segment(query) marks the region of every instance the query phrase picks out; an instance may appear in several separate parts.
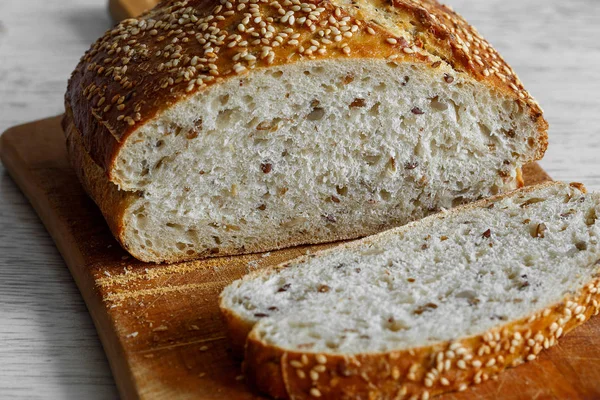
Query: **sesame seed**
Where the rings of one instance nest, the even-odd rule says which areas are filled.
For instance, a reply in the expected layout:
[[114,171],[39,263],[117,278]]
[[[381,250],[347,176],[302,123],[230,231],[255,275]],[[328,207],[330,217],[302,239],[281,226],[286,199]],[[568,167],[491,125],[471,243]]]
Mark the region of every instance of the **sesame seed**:
[[319,373],[314,370],[311,370],[309,373],[311,380],[316,381],[319,379]]
[[303,366],[303,365],[300,361],[296,360],[292,360],[291,362],[290,360],[290,365],[295,368],[302,368]]
[[239,74],[245,71],[247,71],[247,68],[244,66],[240,64],[236,64],[234,67],[234,70],[236,74]]
[[296,373],[299,379],[305,379],[306,377],[306,375],[304,371],[300,369],[296,369]]
[[529,361],[532,361],[536,359],[537,358],[536,355],[532,354],[529,354],[526,359]]
[[480,368],[482,365],[481,361],[477,360],[473,360],[472,365],[476,368]]
[[321,397],[321,391],[320,393],[319,389],[312,387],[309,392],[311,396],[316,397]]
[[444,386],[449,386],[450,384],[449,380],[447,378],[443,377],[440,379],[440,383]]
[[486,363],[486,367],[491,367],[495,365],[496,364],[496,360],[497,359],[493,358],[491,359]]
[[328,368],[324,365],[315,365],[317,366],[313,367],[314,370],[320,373],[324,373],[327,369]]
[[387,38],[386,41],[388,43],[394,45],[398,43],[397,39],[393,38]]
[[544,336],[540,333],[539,332],[534,336],[534,340],[537,342],[542,342],[544,340]]
[[316,361],[320,364],[325,364],[327,363],[327,359],[325,355],[321,354],[317,354],[315,357]]

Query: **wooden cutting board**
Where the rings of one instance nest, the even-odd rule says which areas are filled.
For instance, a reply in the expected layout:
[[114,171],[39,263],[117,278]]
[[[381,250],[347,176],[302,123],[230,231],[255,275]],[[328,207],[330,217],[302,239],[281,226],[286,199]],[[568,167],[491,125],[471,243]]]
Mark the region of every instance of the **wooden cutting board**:
[[[218,294],[224,286],[253,269],[266,267],[331,245],[301,247],[257,255],[231,257],[169,265],[144,264],[128,256],[114,240],[95,205],[84,193],[66,159],[65,141],[60,126],[60,118],[56,117],[12,128],[0,138],[0,156],[6,168],[31,202],[56,243],[81,292],[98,331],[122,397],[128,399],[245,399],[257,398],[247,388],[240,373],[239,362],[232,359],[217,305]],[[595,318],[564,338],[558,346],[542,354],[537,361],[510,370],[498,377],[466,392],[439,397],[443,399],[468,399],[474,397],[484,399],[587,399],[600,398],[600,318]],[[525,183],[531,184],[551,179],[536,163],[525,168]]]

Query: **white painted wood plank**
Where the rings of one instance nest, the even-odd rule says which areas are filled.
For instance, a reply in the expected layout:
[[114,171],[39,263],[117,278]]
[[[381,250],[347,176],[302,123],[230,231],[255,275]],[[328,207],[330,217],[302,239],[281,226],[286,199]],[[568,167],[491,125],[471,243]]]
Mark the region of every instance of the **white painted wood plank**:
[[[0,398],[114,399],[117,394],[104,354],[84,304],[58,252],[30,206],[0,165]],[[600,190],[600,78],[597,67],[600,62],[600,24],[600,3],[596,0],[446,0],[477,27],[482,34],[500,50],[544,108],[550,124],[550,148],[541,165],[557,179],[582,181],[592,190]],[[60,113],[67,78],[88,45],[110,27],[105,0],[2,0],[0,4],[0,132],[11,126]]]

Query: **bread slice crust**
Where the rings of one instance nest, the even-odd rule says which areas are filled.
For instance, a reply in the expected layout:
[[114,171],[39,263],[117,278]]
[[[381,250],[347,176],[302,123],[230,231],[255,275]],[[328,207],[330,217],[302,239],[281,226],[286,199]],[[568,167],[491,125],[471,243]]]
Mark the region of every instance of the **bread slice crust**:
[[[238,352],[245,348],[244,372],[248,381],[260,391],[276,398],[287,399],[322,398],[326,399],[359,398],[426,398],[445,392],[466,390],[469,386],[484,382],[503,370],[536,359],[541,351],[555,345],[559,338],[600,312],[600,259],[590,266],[594,268],[593,279],[555,304],[540,309],[526,317],[497,326],[483,333],[453,341],[446,341],[423,347],[390,352],[343,355],[293,351],[270,344],[260,338],[253,324],[226,306],[222,295],[221,310],[230,333],[234,351]],[[241,279],[250,279],[322,254],[359,246],[391,233],[385,232],[377,235],[287,262],[275,267],[254,272]],[[470,204],[447,213],[459,213],[463,209],[485,207],[516,192],[512,192]],[[519,190],[518,193],[527,193],[547,186],[560,185],[561,183],[551,182]],[[573,188],[585,194],[585,187],[578,183],[571,183]],[[414,222],[393,231],[410,230]],[[446,216],[435,215],[427,218],[431,222]]]

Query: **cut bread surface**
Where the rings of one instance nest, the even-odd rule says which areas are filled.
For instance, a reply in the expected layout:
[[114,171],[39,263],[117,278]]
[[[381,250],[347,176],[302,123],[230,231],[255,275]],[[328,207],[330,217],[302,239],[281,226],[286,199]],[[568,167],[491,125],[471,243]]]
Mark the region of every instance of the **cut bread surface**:
[[[500,332],[504,341],[510,326],[536,337],[533,343],[511,347],[511,337],[491,353],[466,346],[470,358],[458,364],[477,367],[473,360],[498,366],[487,374],[535,357],[542,348],[553,344],[560,326],[561,335],[568,321],[579,323],[598,311],[596,280],[600,271],[600,223],[596,220],[600,212],[600,194],[584,194],[579,187],[561,183],[553,183],[519,191],[440,214],[375,236],[294,261],[269,271],[259,271],[228,286],[221,295],[221,307],[231,325],[251,331],[245,364],[259,369],[250,375],[256,379],[268,368],[260,355],[267,354],[274,360],[286,354],[352,358],[386,357],[399,352],[410,359],[416,353],[431,352],[441,344],[459,342]],[[456,390],[471,377],[454,378],[452,390]],[[430,360],[420,361],[417,356],[413,361],[426,371]],[[273,392],[265,382],[255,382],[263,390]],[[557,316],[555,308],[566,308],[565,315]],[[428,387],[428,382],[421,379],[419,391]],[[591,291],[585,300],[580,300],[583,290]],[[244,337],[238,331],[233,337]],[[276,378],[281,371],[272,373]]]
[[433,69],[417,64],[397,64],[382,60],[348,60],[335,62],[308,62],[253,72],[248,78],[233,79],[168,110],[129,140],[117,159],[118,173],[122,178],[121,189],[144,193],[125,213],[123,238],[137,257],[147,260],[175,259],[248,252],[300,244],[355,238],[407,223],[440,208],[446,208],[518,187],[518,168],[535,157],[540,145],[530,119],[514,101],[448,68]]

